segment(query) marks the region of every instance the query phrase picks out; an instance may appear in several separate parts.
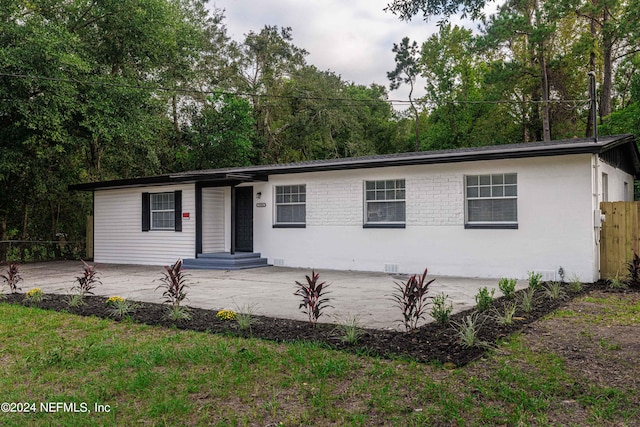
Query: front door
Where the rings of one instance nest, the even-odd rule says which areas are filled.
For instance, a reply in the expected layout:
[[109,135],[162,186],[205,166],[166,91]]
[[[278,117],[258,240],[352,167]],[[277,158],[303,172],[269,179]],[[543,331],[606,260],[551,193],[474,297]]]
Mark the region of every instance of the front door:
[[236,205],[235,214],[235,231],[236,235],[235,242],[235,250],[241,252],[253,252],[253,187],[237,187],[235,190],[235,199]]

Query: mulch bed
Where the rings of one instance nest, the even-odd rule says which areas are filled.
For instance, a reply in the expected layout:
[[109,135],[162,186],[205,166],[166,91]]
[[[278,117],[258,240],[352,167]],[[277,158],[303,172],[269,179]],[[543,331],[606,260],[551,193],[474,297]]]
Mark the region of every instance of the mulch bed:
[[[278,342],[311,341],[322,343],[330,348],[386,358],[406,358],[422,362],[434,362],[454,366],[462,366],[481,357],[487,350],[487,346],[466,348],[462,345],[453,325],[443,326],[432,322],[419,327],[414,333],[372,329],[364,329],[363,334],[356,344],[346,343],[341,338],[341,334],[333,324],[319,324],[314,328],[307,322],[287,319],[256,316],[250,331],[239,330],[236,322],[219,320],[216,316],[216,311],[197,308],[190,308],[191,320],[175,322],[165,320],[166,308],[161,304],[141,302],[130,318],[135,322],[181,329],[264,339]],[[512,325],[504,325],[497,322],[492,315],[482,315],[479,339],[483,342],[491,344],[516,332],[567,303],[573,298],[596,289],[606,289],[606,284],[602,281],[585,285],[581,292],[568,294],[568,298],[563,300],[551,300],[544,297],[542,289],[536,292],[538,303],[530,313],[523,313],[519,307],[515,315],[517,319]],[[82,307],[70,307],[67,301],[68,295],[46,294],[44,300],[36,305],[40,308],[67,312],[79,315],[110,318],[105,297],[87,296]],[[6,295],[6,303],[29,305],[24,299],[24,293]],[[467,316],[473,314],[475,310],[467,310],[451,316],[452,322],[460,323]],[[502,297],[493,300],[493,307],[501,310],[506,300]],[[520,290],[516,296],[518,302]]]

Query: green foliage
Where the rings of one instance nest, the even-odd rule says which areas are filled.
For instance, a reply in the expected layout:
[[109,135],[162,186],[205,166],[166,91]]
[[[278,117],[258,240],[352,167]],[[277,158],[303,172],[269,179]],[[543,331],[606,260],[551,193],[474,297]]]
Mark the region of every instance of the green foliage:
[[483,312],[488,310],[491,306],[495,292],[495,289],[491,289],[490,292],[487,287],[483,287],[478,290],[478,292],[475,296],[476,306],[476,310],[479,312]]
[[503,305],[503,311],[494,310],[494,317],[499,324],[509,325],[513,324],[517,306],[515,302],[508,302]]
[[567,298],[567,294],[563,284],[561,282],[553,281],[546,284],[544,288],[544,292],[547,297],[551,300],[555,300],[559,299],[563,300]]
[[165,315],[166,319],[171,321],[176,322],[184,320],[186,321],[191,319],[191,316],[189,308],[185,306],[175,305],[167,305],[165,309],[166,310]]
[[340,335],[340,339],[345,342],[349,344],[356,344],[364,334],[361,326],[359,317],[356,315],[352,316],[347,316],[345,319],[339,320],[336,329]]
[[514,298],[517,283],[517,279],[500,278],[498,286],[505,298],[510,299]]
[[0,278],[2,278],[7,286],[8,286],[11,293],[17,293],[21,289],[17,286],[19,282],[23,280],[19,272],[19,268],[17,263],[10,263],[8,266],[5,274],[0,275]]
[[91,265],[87,263],[83,260],[81,260],[83,267],[83,274],[77,277],[76,280],[77,284],[70,289],[84,296],[87,295],[93,295],[93,289],[98,285],[103,283],[99,279],[99,273],[97,270],[97,264]]
[[447,307],[446,301],[449,297],[443,293],[432,298],[432,308],[430,314],[431,316],[438,324],[445,325],[449,324],[451,314],[453,310],[453,306],[451,301]]
[[186,297],[187,279],[187,275],[183,272],[182,267],[183,262],[180,258],[172,266],[164,266],[164,275],[159,281],[164,282],[155,289],[164,288],[163,297],[165,298],[164,303],[168,304],[172,307],[179,307]]
[[319,318],[323,313],[326,308],[331,307],[328,303],[330,299],[326,297],[326,289],[329,285],[324,282],[319,283],[319,274],[312,270],[311,276],[305,276],[307,283],[295,282],[297,289],[293,294],[302,298],[302,302],[300,303],[299,307],[304,313],[308,315],[309,321],[315,327]]
[[580,292],[583,290],[583,284],[580,278],[577,274],[574,274],[570,277],[569,282],[569,287],[570,291],[575,293]]
[[520,301],[520,307],[525,313],[529,313],[535,308],[536,300],[535,293],[537,289],[530,287],[522,291]]
[[37,304],[41,302],[44,298],[42,290],[39,288],[33,288],[31,289],[25,293],[25,300],[29,303]]
[[395,282],[395,291],[392,298],[401,310],[403,318],[402,321],[406,331],[415,331],[420,320],[424,318],[427,302],[428,288],[436,279],[426,280],[428,270],[426,267],[422,275],[413,275],[405,282]]
[[131,301],[118,297],[117,298],[111,297],[106,302],[109,307],[109,315],[113,317],[118,319],[122,319],[131,314],[135,312],[136,309],[140,307],[140,305]]
[[236,315],[235,319],[238,326],[240,330],[250,330],[252,325],[256,323],[257,320],[254,315],[254,305],[248,304],[250,305],[245,305],[236,309]]
[[71,294],[66,296],[66,301],[69,306],[69,307],[76,308],[77,308],[86,304],[85,303],[84,299],[85,295],[81,293],[74,293],[76,294]]
[[458,336],[462,345],[467,348],[484,345],[486,344],[479,340],[478,334],[483,323],[479,319],[479,313],[475,313],[471,315],[465,316],[461,323],[453,322]]
[[528,275],[528,284],[529,288],[538,289],[541,285],[542,274],[541,273],[529,272]]

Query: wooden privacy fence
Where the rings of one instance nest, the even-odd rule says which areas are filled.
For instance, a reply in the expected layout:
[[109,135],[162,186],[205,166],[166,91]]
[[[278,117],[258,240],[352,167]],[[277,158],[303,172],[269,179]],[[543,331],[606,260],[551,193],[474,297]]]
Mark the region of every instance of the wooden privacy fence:
[[622,278],[626,276],[627,272],[626,262],[630,261],[633,257],[634,251],[640,255],[640,202],[601,202],[600,208],[606,219],[601,225],[600,238],[600,276],[604,279],[610,279],[618,275]]

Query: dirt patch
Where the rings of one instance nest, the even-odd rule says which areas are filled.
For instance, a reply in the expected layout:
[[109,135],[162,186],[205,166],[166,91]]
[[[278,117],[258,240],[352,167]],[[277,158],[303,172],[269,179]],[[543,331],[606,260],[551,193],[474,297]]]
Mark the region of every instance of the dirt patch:
[[[460,341],[457,331],[452,325],[442,326],[432,322],[421,327],[413,333],[366,329],[357,344],[350,344],[343,341],[335,325],[322,324],[312,327],[309,323],[295,320],[257,316],[251,330],[240,330],[236,322],[219,320],[214,310],[191,308],[192,320],[173,322],[165,319],[166,308],[160,304],[139,302],[139,307],[130,317],[136,322],[198,331],[258,338],[281,342],[287,342],[303,340],[320,342],[332,348],[387,358],[404,357],[421,362],[438,362],[452,366],[463,366],[483,355],[486,350],[482,347],[465,347]],[[557,308],[570,304],[571,299],[590,291],[604,288],[604,283],[586,284],[582,292],[570,294],[567,300],[550,300],[545,298],[542,291],[537,291],[538,302],[531,312],[525,313],[518,307],[513,325],[505,325],[497,322],[494,316],[486,314],[480,316],[481,326],[478,337],[481,341],[492,343],[524,328]],[[70,308],[65,295],[47,294],[44,300],[37,305],[41,308],[68,312],[80,315],[108,318],[109,314],[104,297],[91,296],[85,297],[85,306]],[[567,354],[580,361],[580,354],[589,354],[594,349],[586,348],[575,351],[575,340],[568,332],[564,340],[548,339],[549,345],[556,346],[553,351],[565,349]],[[531,328],[542,336],[560,328],[557,324],[545,324]],[[7,295],[7,302],[26,305],[22,294]],[[466,316],[473,314],[473,309],[452,315],[452,322],[460,323]],[[506,302],[502,297],[493,301],[493,308],[500,311]],[[619,330],[610,337],[620,340],[616,335],[624,332]],[[596,339],[594,345],[599,345]],[[548,328],[538,330],[534,328]]]

